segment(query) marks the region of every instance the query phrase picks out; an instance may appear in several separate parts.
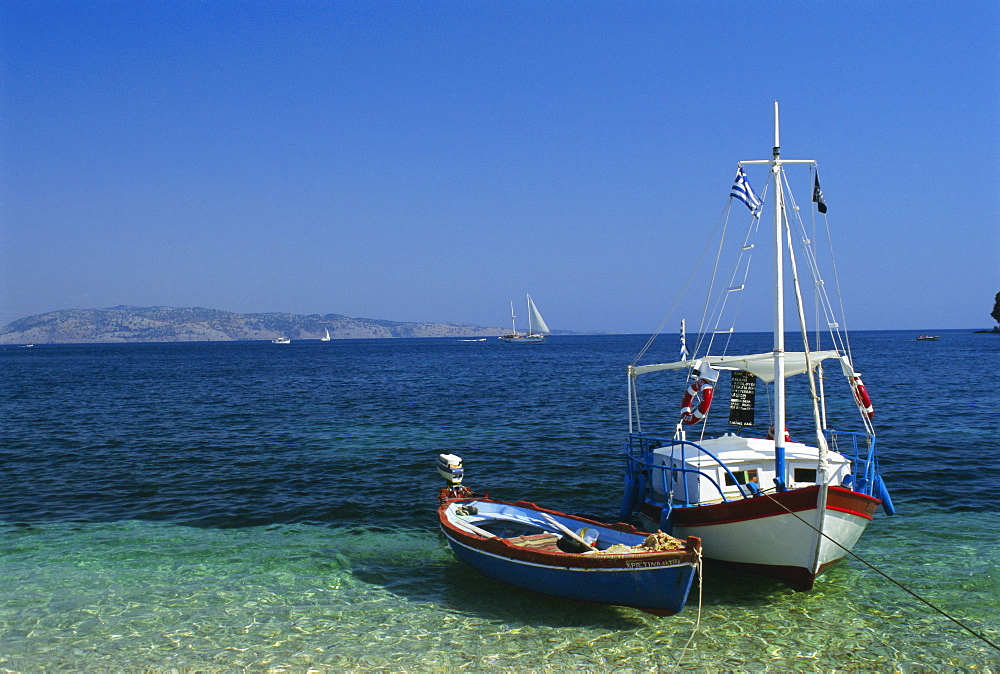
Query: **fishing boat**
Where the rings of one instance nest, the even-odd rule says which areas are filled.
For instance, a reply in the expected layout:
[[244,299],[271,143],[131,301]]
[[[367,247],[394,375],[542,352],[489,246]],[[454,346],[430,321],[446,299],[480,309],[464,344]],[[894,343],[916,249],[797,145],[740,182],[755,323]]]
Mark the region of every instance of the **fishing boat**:
[[916,338],[918,342],[919,341],[935,341],[939,339],[939,336],[925,335],[920,335]]
[[[730,250],[737,261],[724,271],[717,261],[711,275],[712,288],[692,352],[688,352],[685,322],[681,320],[680,357],[676,362],[640,364],[653,338],[628,367],[629,430],[625,443],[626,468],[621,520],[636,514],[643,527],[701,539],[708,559],[781,580],[796,590],[810,590],[819,574],[849,554],[880,506],[888,514],[895,512],[879,471],[871,399],[855,367],[846,330],[820,274],[816,219],[826,222],[826,206],[814,160],[789,160],[780,156],[778,106],[774,104],[774,144],[771,159],[739,162],[727,209],[720,221],[717,257]],[[761,353],[730,353],[739,311],[746,308],[752,255],[757,247],[773,247],[773,263],[764,274],[773,316],[773,350]],[[649,416],[658,429],[640,419],[638,381],[654,373],[671,380],[680,403],[673,413]],[[806,167],[815,209],[807,209],[807,224],[790,188],[789,175]],[[729,420],[712,416],[713,394],[724,372],[729,372]],[[753,191],[744,168],[767,167],[769,178],[761,198]],[[785,293],[794,295],[794,330],[799,344],[786,344]],[[840,399],[824,376],[824,361],[843,374]],[[808,302],[823,319],[823,330],[811,337],[806,322]],[[764,385],[767,412],[763,421],[754,418],[758,382]],[[742,220],[743,204],[749,209],[747,226],[736,236],[724,236],[731,220]],[[815,296],[807,300],[798,280],[807,273]],[[855,430],[833,431],[831,419],[846,423]],[[773,227],[761,215],[766,204],[773,210]],[[658,388],[642,397],[665,395],[663,378]],[[788,398],[789,391],[800,395],[800,401]]]
[[538,310],[529,293],[527,296],[528,328],[527,332],[522,333],[518,332],[516,328],[513,301],[511,305],[512,331],[508,334],[500,336],[501,340],[508,343],[540,343],[544,341],[546,335],[551,334],[549,329]]
[[272,340],[272,343],[277,344],[290,344],[291,340],[289,338],[285,337],[279,337]]
[[441,454],[437,462],[438,472],[449,484],[440,490],[438,512],[440,529],[456,557],[489,578],[520,589],[563,599],[635,608],[660,616],[676,614],[684,607],[694,578],[699,569],[701,544],[697,537],[682,541],[663,533],[646,534],[625,523],[609,525],[547,509],[526,501],[510,502],[491,499],[488,493],[478,496],[461,483],[464,473],[461,458],[452,454]]
[[326,327],[324,336],[320,338],[320,341],[326,342],[331,340],[331,337],[328,329]]

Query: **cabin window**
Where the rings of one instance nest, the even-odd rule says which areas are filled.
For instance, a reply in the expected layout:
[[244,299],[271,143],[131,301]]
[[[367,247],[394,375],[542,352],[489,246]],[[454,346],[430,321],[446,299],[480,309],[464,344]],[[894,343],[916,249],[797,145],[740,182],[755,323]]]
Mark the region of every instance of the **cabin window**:
[[727,486],[734,486],[737,484],[744,485],[751,481],[757,483],[758,481],[758,473],[757,469],[750,469],[752,470],[732,471],[732,476],[736,477],[736,482],[734,482],[732,477],[727,473],[725,475],[725,482]]
[[816,483],[817,477],[817,470],[808,468],[794,468],[794,483]]

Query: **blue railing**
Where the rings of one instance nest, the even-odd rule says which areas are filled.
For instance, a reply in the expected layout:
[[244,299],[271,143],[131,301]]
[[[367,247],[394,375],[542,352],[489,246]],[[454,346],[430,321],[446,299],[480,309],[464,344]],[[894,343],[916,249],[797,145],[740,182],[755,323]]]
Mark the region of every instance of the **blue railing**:
[[826,430],[826,435],[830,448],[851,461],[851,480],[845,485],[855,491],[871,496],[878,496],[874,492],[878,469],[876,451],[876,438],[865,433],[857,432],[844,432],[832,430]]
[[[670,481],[675,485],[683,485],[683,495],[679,500],[688,503],[687,486],[687,476],[691,474],[707,478],[717,491],[723,501],[728,501],[722,487],[715,478],[702,470],[686,467],[686,459],[696,455],[703,455],[712,459],[726,474],[739,491],[741,497],[747,498],[753,495],[743,489],[736,477],[724,463],[713,454],[694,442],[641,434],[632,433],[627,436],[625,445],[626,463],[626,480],[641,473],[649,475],[649,487],[656,481],[662,493],[670,494]],[[670,448],[671,452],[669,456],[671,465],[654,465],[653,460],[653,449]],[[693,454],[684,450],[688,447],[692,448]],[[672,479],[668,482],[668,470]],[[678,497],[675,486],[675,498]]]
[[[675,505],[688,505],[688,474],[705,477],[714,487],[723,501],[729,501],[722,487],[713,476],[699,469],[687,467],[685,460],[700,455],[709,457],[722,468],[743,499],[754,495],[740,483],[732,472],[718,457],[696,443],[640,433],[629,433],[626,439],[624,450],[626,457],[626,495],[622,505],[621,518],[625,519],[642,500],[668,510]],[[882,500],[885,511],[890,515],[895,512],[887,490],[879,474],[875,438],[863,432],[847,432],[827,430],[826,435],[831,449],[850,461],[851,473],[843,482],[844,487]],[[653,449],[670,448],[669,465],[654,465]],[[661,503],[651,498],[654,484],[666,499]],[[675,503],[670,503],[670,493],[673,489]],[[700,495],[699,501],[705,501],[704,496]]]

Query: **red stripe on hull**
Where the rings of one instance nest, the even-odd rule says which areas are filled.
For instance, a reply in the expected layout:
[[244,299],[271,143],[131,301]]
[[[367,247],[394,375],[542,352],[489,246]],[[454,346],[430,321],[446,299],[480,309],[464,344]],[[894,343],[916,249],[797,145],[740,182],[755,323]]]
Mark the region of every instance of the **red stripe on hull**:
[[[710,505],[675,508],[671,514],[674,527],[687,529],[710,540],[710,532],[718,525],[728,525],[787,516],[790,512],[800,517],[811,518],[816,512],[820,486],[812,486],[784,492]],[[842,559],[847,553],[822,564],[815,573],[789,559],[790,564],[758,563],[733,559],[720,559],[712,554],[711,543],[706,546],[706,558],[716,564],[779,580],[798,591],[805,591],[812,588],[815,580],[822,572]],[[872,520],[880,500],[863,494],[839,487],[828,487],[826,509],[868,521]],[[640,506],[641,515],[659,522],[661,509],[648,503]],[[767,526],[766,521],[756,526]]]
[[[447,507],[446,501],[438,507],[439,521],[443,534],[469,547],[516,561],[546,565],[552,565],[556,559],[559,566],[593,570],[629,568],[629,559],[641,559],[644,565],[673,566],[683,564],[698,564],[698,554],[701,550],[701,540],[692,536],[686,541],[683,549],[660,551],[644,551],[631,554],[605,555],[586,555],[558,552],[550,552],[517,546],[502,537],[486,538],[459,528],[450,522],[444,514]],[[574,516],[544,508],[528,501],[517,501],[510,504],[539,512],[561,516],[579,523],[641,535],[647,535],[626,523],[604,524],[578,516]],[[504,503],[483,497],[474,499],[479,502]]]
[[639,552],[631,554],[607,555],[584,555],[573,553],[542,551],[519,547],[500,537],[485,539],[458,529],[446,521],[441,521],[441,528],[444,535],[471,548],[514,561],[548,566],[555,565],[569,569],[594,570],[612,570],[636,568],[666,567],[698,563],[698,553],[701,549],[701,541],[696,537],[690,537],[685,548],[659,552]]
[[[811,486],[752,498],[701,506],[674,508],[673,521],[675,526],[686,527],[730,523],[765,518],[789,513],[816,509],[819,486]],[[863,494],[839,487],[828,487],[827,508],[872,520],[880,500]],[[658,508],[643,504],[640,509],[649,517],[659,520]]]

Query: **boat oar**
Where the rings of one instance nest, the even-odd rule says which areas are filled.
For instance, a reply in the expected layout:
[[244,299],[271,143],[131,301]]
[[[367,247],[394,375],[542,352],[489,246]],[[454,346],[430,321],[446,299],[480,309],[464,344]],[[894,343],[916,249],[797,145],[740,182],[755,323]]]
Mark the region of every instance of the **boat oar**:
[[597,548],[592,545],[568,528],[557,521],[548,514],[543,512],[541,514],[543,518],[553,526],[561,531],[573,540],[579,543],[592,551],[597,551]]
[[485,538],[490,538],[495,537],[495,534],[480,528],[464,520],[457,518],[450,520],[450,521],[469,531]]

